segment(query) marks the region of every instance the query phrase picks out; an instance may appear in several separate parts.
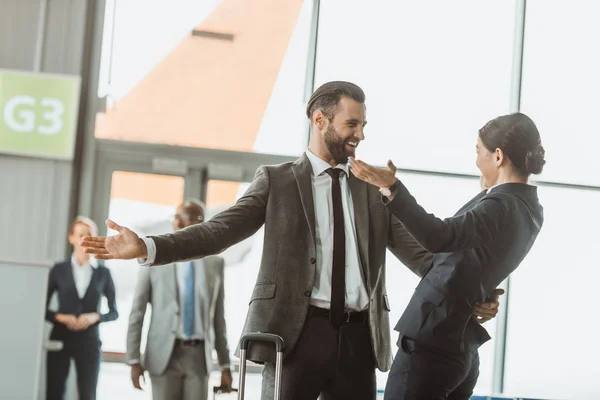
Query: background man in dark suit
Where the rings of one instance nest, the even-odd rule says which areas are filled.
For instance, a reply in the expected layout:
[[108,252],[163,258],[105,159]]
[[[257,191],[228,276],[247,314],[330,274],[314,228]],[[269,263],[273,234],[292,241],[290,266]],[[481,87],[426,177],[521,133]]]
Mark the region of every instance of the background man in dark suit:
[[[315,400],[321,393],[326,398],[347,398],[376,399],[375,366],[384,372],[391,366],[389,307],[385,284],[385,260],[387,247],[416,274],[423,275],[431,265],[432,255],[415,242],[398,221],[392,217],[381,201],[381,196],[377,189],[353,177],[346,162],[363,139],[366,122],[365,94],[357,85],[347,82],[328,82],[313,93],[307,107],[307,116],[311,122],[311,137],[308,150],[295,162],[259,168],[250,187],[235,205],[207,222],[190,227],[176,233],[140,239],[133,232],[110,221],[108,225],[119,232],[117,236],[106,238],[86,238],[83,242],[90,252],[104,258],[144,258],[147,265],[157,265],[214,254],[252,235],[264,224],[265,236],[261,266],[250,302],[244,332],[270,332],[282,336],[285,342],[283,377],[283,399]],[[274,371],[274,355],[271,346],[255,345],[249,348],[249,359],[265,363],[262,399],[269,399],[272,395]],[[497,310],[495,303],[489,305],[493,316]]]

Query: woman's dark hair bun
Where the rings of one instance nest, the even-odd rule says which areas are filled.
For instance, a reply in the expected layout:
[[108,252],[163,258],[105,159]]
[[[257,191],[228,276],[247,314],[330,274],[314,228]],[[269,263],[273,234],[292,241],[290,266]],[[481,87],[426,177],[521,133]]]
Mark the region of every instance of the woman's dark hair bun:
[[527,152],[525,160],[525,165],[528,173],[536,175],[541,173],[545,164],[545,151],[542,145],[538,144],[533,150]]

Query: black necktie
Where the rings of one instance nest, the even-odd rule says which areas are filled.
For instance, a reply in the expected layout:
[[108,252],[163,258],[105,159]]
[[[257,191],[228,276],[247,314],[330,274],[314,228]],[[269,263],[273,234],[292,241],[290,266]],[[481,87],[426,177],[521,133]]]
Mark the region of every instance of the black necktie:
[[345,237],[343,208],[342,203],[341,188],[339,178],[343,170],[331,168],[325,171],[332,177],[332,194],[334,225],[333,244],[333,257],[331,291],[330,314],[330,321],[334,327],[338,327],[343,323],[345,304],[345,247],[346,242]]

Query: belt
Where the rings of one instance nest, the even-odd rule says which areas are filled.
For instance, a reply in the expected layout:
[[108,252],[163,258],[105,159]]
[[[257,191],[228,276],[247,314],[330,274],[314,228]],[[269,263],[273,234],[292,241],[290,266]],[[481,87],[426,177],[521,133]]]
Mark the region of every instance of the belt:
[[[344,323],[359,323],[366,324],[369,320],[369,315],[367,310],[364,311],[356,312],[345,311],[344,316]],[[330,310],[317,307],[310,305],[308,311],[308,317],[319,317],[329,319]]]
[[193,348],[203,344],[204,340],[194,339],[189,339],[185,340],[181,339],[176,339],[175,341],[175,345],[176,347],[187,348]]

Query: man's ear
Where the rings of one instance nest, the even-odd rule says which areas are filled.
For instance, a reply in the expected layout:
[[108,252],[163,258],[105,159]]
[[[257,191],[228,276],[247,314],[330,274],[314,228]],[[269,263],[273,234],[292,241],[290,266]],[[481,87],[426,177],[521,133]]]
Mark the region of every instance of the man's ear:
[[325,116],[321,110],[315,110],[313,114],[313,123],[319,130],[323,130],[325,128],[327,120],[326,116]]

